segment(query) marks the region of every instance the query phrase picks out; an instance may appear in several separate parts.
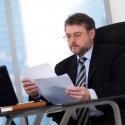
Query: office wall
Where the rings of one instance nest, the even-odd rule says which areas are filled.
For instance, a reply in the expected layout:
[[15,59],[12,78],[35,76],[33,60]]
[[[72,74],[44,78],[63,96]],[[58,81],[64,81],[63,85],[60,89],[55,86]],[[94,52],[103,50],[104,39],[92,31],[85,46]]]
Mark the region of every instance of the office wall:
[[125,21],[125,13],[124,15],[125,9],[125,0],[109,0],[109,4],[111,12],[112,23],[120,22]]

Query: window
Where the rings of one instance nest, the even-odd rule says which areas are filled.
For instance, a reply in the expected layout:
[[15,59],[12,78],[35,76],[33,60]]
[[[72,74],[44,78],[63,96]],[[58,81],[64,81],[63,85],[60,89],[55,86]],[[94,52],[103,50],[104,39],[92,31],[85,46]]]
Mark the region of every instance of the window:
[[[93,3],[93,0],[60,0],[62,1],[55,0],[51,1],[49,0],[43,1],[39,0],[35,1],[34,0],[30,0],[24,1],[26,0],[22,0],[20,1],[21,5],[21,8],[23,24],[23,30],[24,28],[26,54],[27,54],[26,64],[29,66],[35,65],[47,62],[54,67],[56,63],[60,61],[71,54],[67,46],[67,44],[62,38],[64,35],[64,29],[63,24],[64,26],[64,21],[67,17],[68,15],[73,13],[76,12],[81,12],[86,13],[93,17],[95,19],[97,27],[104,25],[107,23],[106,18],[103,0],[95,0]],[[97,16],[100,15],[102,16]]]
[[[71,54],[71,53],[67,45],[67,42],[63,39],[64,33],[64,21],[70,13],[71,14],[77,12],[81,12],[86,13],[94,18],[96,23],[96,27],[99,27],[107,24],[107,22],[103,0],[52,0],[54,1],[48,0],[44,1],[40,0],[35,1],[33,0],[10,0],[12,1],[4,0],[0,0],[0,65],[7,65],[10,75],[13,81],[14,76],[13,73],[14,73],[13,69],[14,65],[18,66],[20,70],[20,73],[17,73],[15,79],[19,78],[22,74],[23,69],[27,66],[31,66],[44,63],[47,62],[54,68],[55,64]],[[8,32],[10,28],[8,24],[8,16],[6,10],[7,9],[9,9],[5,6],[7,5],[12,8],[10,13],[12,16],[12,30],[15,40],[16,41],[13,41],[16,46],[16,50],[12,52],[12,44],[9,37],[11,36],[10,32]],[[52,120],[45,117],[42,124],[46,124],[47,121],[52,123]],[[17,58],[17,61],[14,56],[16,51]],[[23,91],[23,93],[25,99],[26,95]],[[22,89],[18,87],[18,89],[15,87],[16,90],[20,89]],[[10,4],[6,4],[7,1]],[[16,63],[12,63],[14,62],[14,59]],[[15,85],[19,86],[19,84]]]

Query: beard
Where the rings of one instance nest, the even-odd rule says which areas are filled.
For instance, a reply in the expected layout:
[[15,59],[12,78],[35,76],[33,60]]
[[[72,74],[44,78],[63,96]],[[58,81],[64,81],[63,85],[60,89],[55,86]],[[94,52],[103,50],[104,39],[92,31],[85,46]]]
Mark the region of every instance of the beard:
[[70,48],[72,49],[71,50],[73,54],[78,55],[76,54],[80,53],[80,48],[78,46],[74,46]]
[[84,48],[78,47],[80,46],[72,46],[70,49],[74,55],[84,56],[83,55],[92,47],[88,46]]

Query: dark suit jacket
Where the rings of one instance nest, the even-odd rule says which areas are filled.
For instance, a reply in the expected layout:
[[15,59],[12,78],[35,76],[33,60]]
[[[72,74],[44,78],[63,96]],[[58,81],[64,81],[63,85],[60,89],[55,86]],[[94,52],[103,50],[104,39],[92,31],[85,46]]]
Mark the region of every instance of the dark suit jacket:
[[[125,51],[123,47],[114,45],[108,46],[104,45],[102,46],[95,46],[92,53],[92,58],[91,58],[89,71],[88,78],[88,88],[93,88],[96,92],[99,98],[116,95],[119,94],[124,94],[125,92]],[[55,71],[57,75],[61,75],[67,73],[73,82],[74,84],[76,79],[77,65],[77,59],[75,55],[74,55],[70,57],[57,64],[55,68]]]
[[[117,95],[121,95],[125,94],[125,48],[121,46],[115,45],[95,45],[93,49],[92,56],[90,63],[89,71],[88,76],[88,88],[90,88],[94,89],[97,94],[98,98],[108,97]],[[67,73],[73,82],[74,84],[76,79],[77,65],[77,60],[76,55],[74,55],[72,56],[67,58],[56,65],[55,70],[55,71],[57,75],[61,75]],[[57,122],[59,122],[61,118],[62,113],[56,113],[52,115],[54,120]]]

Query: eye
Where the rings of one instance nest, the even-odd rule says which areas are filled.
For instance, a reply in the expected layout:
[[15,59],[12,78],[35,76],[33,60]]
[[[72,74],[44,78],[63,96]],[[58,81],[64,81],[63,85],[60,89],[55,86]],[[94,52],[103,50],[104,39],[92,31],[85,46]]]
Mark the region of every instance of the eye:
[[66,38],[69,39],[71,38],[71,35],[66,35]]
[[79,32],[77,33],[75,33],[74,36],[76,37],[80,37],[81,35],[81,33]]

